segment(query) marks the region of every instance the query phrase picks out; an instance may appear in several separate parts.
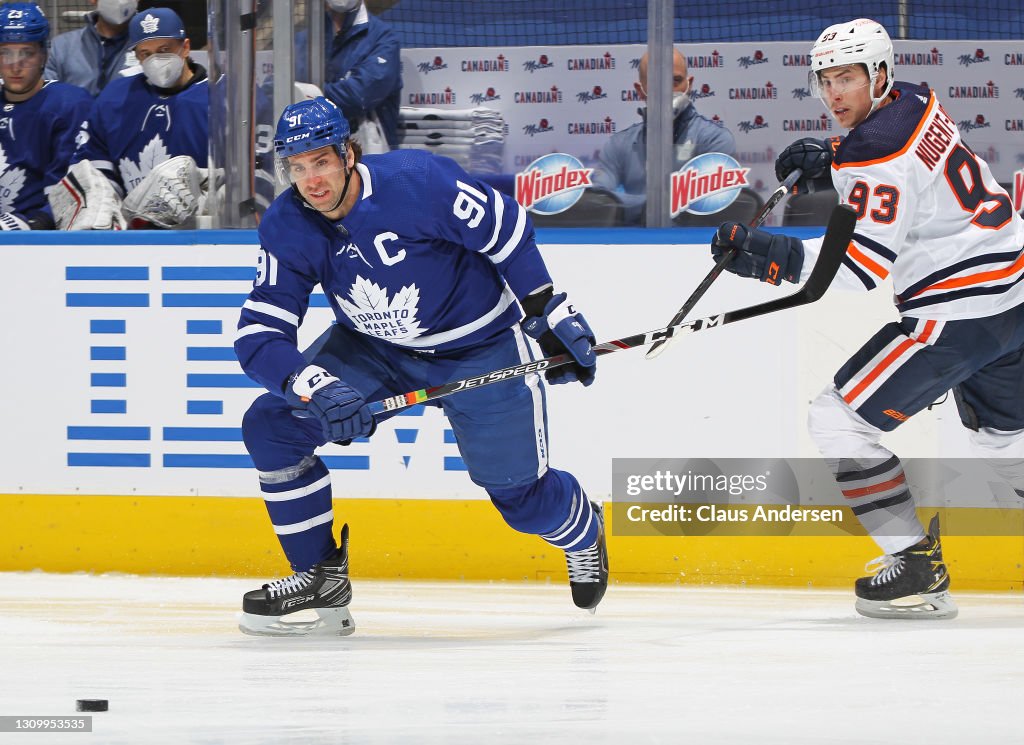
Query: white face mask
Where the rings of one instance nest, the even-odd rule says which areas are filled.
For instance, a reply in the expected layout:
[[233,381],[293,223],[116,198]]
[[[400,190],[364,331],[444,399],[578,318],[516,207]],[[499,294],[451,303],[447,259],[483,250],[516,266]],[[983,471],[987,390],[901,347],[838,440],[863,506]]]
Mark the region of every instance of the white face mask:
[[167,88],[173,86],[180,78],[184,65],[184,59],[175,53],[158,53],[148,57],[142,63],[143,70],[148,81],[153,85],[160,88]]
[[673,93],[672,105],[673,111],[673,118],[678,116],[690,106],[691,102],[689,90],[684,92],[677,92]]
[[119,25],[127,22],[136,13],[138,4],[137,0],[98,0],[97,7],[99,14],[104,20],[113,25]]
[[360,5],[362,0],[325,0],[330,10],[340,13],[348,13],[357,9]]

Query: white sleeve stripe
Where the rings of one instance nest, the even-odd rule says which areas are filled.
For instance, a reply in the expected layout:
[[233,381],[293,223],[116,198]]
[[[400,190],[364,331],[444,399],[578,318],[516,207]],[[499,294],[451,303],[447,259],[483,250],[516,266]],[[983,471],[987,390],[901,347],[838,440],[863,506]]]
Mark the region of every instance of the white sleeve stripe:
[[517,221],[512,235],[502,249],[496,254],[489,257],[493,263],[498,264],[509,256],[519,245],[525,230],[526,220],[526,214],[525,210],[521,205],[517,205]]
[[494,205],[494,230],[489,242],[478,252],[485,253],[494,247],[498,239],[502,226],[503,220],[504,200],[494,191],[495,198]]
[[487,195],[474,187],[459,180],[455,181],[459,188],[477,198],[480,202],[485,203],[487,202]]
[[268,303],[259,302],[251,300],[246,300],[242,307],[258,313],[276,318],[297,327],[299,324],[299,316],[295,314]]
[[237,330],[235,337],[236,341],[246,336],[266,332],[274,332],[284,335],[284,332],[279,329],[259,324],[249,324]]
[[99,170],[104,170],[113,171],[115,170],[112,162],[104,160],[90,160],[91,164]]

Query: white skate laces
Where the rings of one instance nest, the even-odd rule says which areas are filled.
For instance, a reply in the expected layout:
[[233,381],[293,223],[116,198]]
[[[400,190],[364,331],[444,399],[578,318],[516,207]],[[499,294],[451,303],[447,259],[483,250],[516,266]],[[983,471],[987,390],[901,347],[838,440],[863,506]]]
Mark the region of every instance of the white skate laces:
[[902,572],[904,564],[904,558],[899,555],[892,555],[886,554],[870,561],[865,564],[865,571],[874,574],[871,580],[872,586],[888,582],[896,577]]
[[601,563],[597,541],[589,548],[573,552],[566,552],[568,574],[570,582],[579,583],[592,583],[600,581],[601,575]]
[[273,581],[265,586],[269,599],[274,599],[289,594],[297,592],[309,586],[313,579],[313,573],[304,571],[295,573],[289,577]]

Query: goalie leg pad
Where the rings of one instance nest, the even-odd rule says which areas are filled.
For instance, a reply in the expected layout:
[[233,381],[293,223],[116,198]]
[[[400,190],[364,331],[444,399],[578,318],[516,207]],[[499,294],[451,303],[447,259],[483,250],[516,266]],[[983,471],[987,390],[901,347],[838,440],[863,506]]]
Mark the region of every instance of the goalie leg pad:
[[126,228],[126,222],[121,212],[121,200],[110,181],[89,161],[81,161],[72,165],[64,178],[47,192],[57,228],[61,230],[120,230]]

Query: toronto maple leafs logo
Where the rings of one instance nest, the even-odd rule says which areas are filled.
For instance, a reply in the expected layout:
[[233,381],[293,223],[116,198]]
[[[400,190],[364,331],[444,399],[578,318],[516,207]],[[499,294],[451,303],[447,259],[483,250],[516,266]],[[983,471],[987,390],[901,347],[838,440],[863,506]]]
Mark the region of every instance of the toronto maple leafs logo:
[[155,135],[146,145],[139,154],[138,162],[133,161],[129,156],[122,157],[118,165],[125,188],[129,192],[143,180],[155,166],[167,160],[171,157],[160,135]]
[[159,27],[159,18],[147,13],[147,14],[141,21],[141,26],[143,33],[148,34],[155,33]]
[[372,281],[357,276],[349,292],[349,301],[335,293],[335,298],[339,306],[352,322],[356,330],[365,334],[390,341],[411,340],[420,336],[429,329],[422,328],[416,316],[418,311],[419,291],[415,284],[403,287],[389,300],[386,288],[382,288]]
[[0,143],[0,211],[12,211],[26,180],[25,170],[21,168],[9,168],[6,153]]

